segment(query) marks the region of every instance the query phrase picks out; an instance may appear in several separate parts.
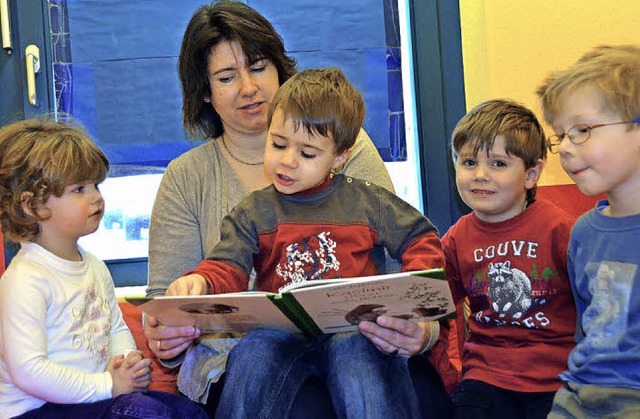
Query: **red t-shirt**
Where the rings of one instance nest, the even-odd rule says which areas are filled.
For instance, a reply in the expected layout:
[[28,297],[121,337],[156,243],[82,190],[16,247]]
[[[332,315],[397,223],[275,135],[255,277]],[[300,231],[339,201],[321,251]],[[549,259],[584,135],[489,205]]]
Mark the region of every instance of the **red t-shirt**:
[[[521,392],[541,392],[557,390],[561,385],[556,375],[567,369],[568,354],[574,346],[576,312],[567,272],[566,256],[570,232],[575,219],[548,201],[540,200],[529,205],[524,212],[511,219],[497,223],[484,223],[473,212],[461,218],[445,235],[442,240],[447,265],[446,270],[454,300],[459,309],[457,326],[463,367],[463,379],[475,379],[498,387]],[[465,298],[469,298],[470,312],[466,324],[469,337],[465,341],[465,324],[461,306]]]

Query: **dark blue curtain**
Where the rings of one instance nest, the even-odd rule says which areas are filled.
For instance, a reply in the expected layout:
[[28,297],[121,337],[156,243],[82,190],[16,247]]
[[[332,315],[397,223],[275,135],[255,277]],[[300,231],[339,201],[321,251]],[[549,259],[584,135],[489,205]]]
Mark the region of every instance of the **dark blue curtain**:
[[[176,69],[181,37],[188,20],[197,8],[206,3],[201,0],[160,0],[149,2],[122,0],[50,0],[50,9],[54,60],[55,88],[58,111],[68,113],[79,119],[114,164],[166,165],[170,160],[199,143],[186,135],[181,124],[181,98]],[[248,4],[262,13],[272,22],[283,38],[288,51],[298,59],[299,69],[323,66],[339,66],[362,93],[367,110],[364,127],[376,145],[385,161],[406,160],[406,155],[397,0],[357,0],[328,2],[321,0],[248,0]]]

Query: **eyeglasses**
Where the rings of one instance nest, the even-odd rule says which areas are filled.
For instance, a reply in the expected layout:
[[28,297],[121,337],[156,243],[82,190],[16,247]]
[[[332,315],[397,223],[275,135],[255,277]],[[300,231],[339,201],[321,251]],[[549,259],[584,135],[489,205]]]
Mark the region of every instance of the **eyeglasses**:
[[579,145],[585,143],[590,137],[591,131],[597,128],[613,125],[624,124],[632,124],[630,123],[640,124],[640,117],[632,121],[627,121],[608,123],[594,125],[580,124],[575,125],[572,127],[565,133],[558,135],[552,135],[547,138],[547,148],[552,153],[558,153],[561,142],[566,137],[575,145]]

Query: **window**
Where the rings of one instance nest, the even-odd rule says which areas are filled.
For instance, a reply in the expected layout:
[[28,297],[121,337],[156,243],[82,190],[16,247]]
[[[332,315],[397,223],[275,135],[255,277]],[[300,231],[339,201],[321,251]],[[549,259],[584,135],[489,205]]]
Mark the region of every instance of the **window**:
[[105,213],[98,229],[95,233],[81,238],[78,243],[84,248],[89,249],[101,259],[107,261],[144,258],[148,257],[149,224],[152,206],[164,171],[162,167],[116,165],[111,168],[110,175],[99,187],[105,201]]
[[[81,244],[109,262],[110,268],[129,259],[145,261],[149,217],[155,192],[167,162],[200,143],[185,135],[180,118],[181,96],[176,73],[177,60],[182,32],[193,12],[209,0],[156,0],[150,8],[148,3],[125,0],[97,0],[78,2],[59,0],[42,0],[42,4],[48,4],[50,22],[35,21],[47,15],[32,9],[41,4],[19,2],[13,18],[21,32],[44,26],[51,45],[41,45],[41,72],[36,77],[40,98],[38,107],[25,106],[24,117],[47,112],[69,113],[79,120],[111,160],[113,171],[101,188],[105,196],[107,213],[97,234],[82,239]],[[415,206],[420,207],[417,153],[411,151],[415,137],[412,118],[407,118],[405,110],[412,112],[403,91],[411,93],[406,65],[401,58],[410,55],[400,39],[406,31],[407,6],[394,0],[355,0],[347,2],[326,2],[319,0],[299,0],[293,9],[290,0],[275,0],[267,2],[253,1],[247,3],[265,15],[282,35],[289,53],[296,57],[300,69],[318,66],[338,66],[363,93],[367,110],[365,128],[386,160],[398,193]],[[21,86],[24,45],[18,45],[11,60],[16,67],[15,86]],[[6,100],[0,107],[2,122],[20,118],[20,112],[5,109],[14,102]],[[313,31],[300,31],[305,26],[314,27]],[[146,281],[146,275],[140,274],[138,281]],[[405,143],[405,132],[409,132],[410,141]],[[0,61],[4,66],[6,55]]]

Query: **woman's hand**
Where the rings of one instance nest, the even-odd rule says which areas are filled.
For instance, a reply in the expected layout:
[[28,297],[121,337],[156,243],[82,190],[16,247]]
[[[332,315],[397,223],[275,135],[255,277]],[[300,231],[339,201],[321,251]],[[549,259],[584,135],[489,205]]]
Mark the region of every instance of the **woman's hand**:
[[162,324],[155,318],[150,316],[146,316],[146,323],[144,328],[146,337],[150,348],[159,359],[170,359],[179,355],[183,352],[190,346],[194,339],[198,338],[201,334],[200,330],[192,326],[167,326]]
[[384,315],[377,318],[376,323],[365,321],[359,323],[359,331],[373,343],[377,347],[382,351],[394,355],[410,357],[421,352],[425,346],[430,340],[431,334],[428,323],[417,323],[404,319],[387,316]]
[[[192,343],[194,339],[198,338],[201,334],[200,330],[192,326],[168,326],[161,323],[155,318],[147,315],[144,327],[146,337],[150,348],[159,359],[170,359],[179,355],[187,349]],[[187,275],[173,282],[166,291],[166,295],[202,295],[207,293],[207,284],[204,278],[199,275]]]

